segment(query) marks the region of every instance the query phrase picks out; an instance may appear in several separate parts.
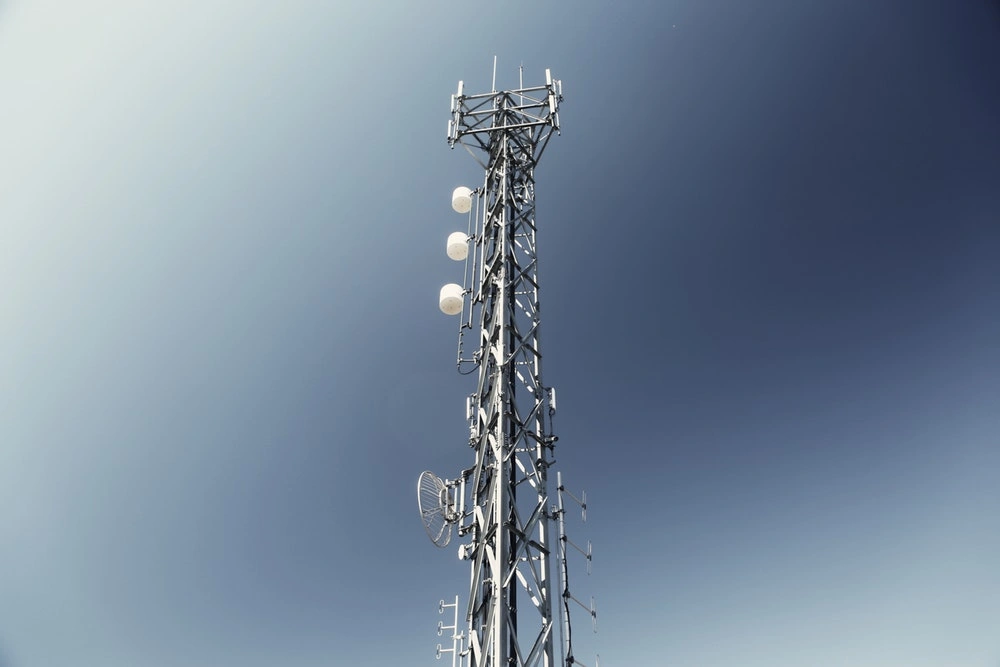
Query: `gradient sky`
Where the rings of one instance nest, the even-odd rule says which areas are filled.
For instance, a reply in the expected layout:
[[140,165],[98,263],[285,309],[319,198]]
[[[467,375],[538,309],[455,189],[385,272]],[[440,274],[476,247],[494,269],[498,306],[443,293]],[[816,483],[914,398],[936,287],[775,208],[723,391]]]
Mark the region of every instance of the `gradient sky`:
[[499,56],[498,86],[542,82],[547,67],[564,82],[563,135],[553,139],[536,174],[546,382],[559,390],[557,461],[570,488],[589,493],[589,523],[570,522],[571,539],[594,542],[594,572],[571,563],[574,593],[598,598],[600,633],[577,623],[578,657],[587,664],[711,667],[995,667],[1000,661],[1000,8],[994,0],[556,2],[471,3],[0,0],[0,666],[5,667],[209,667],[434,665],[438,600],[467,592],[468,564],[428,543],[415,510],[415,478],[425,468],[450,477],[473,462],[462,415],[473,381],[454,372],[456,322],[437,311],[437,288],[461,277],[444,253],[444,238],[465,221],[450,211],[450,191],[483,178],[470,156],[445,145],[448,98],[461,78],[470,93],[488,90],[493,55]]

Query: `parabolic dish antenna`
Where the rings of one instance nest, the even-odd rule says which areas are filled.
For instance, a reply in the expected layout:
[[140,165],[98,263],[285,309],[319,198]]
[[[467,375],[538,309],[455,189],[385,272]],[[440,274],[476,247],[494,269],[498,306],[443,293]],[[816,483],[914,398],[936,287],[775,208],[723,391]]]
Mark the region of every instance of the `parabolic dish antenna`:
[[447,546],[450,541],[452,530],[452,525],[456,518],[450,490],[444,481],[429,471],[423,471],[419,477],[417,487],[418,506],[422,522],[427,533],[433,543],[437,546],[442,548]]

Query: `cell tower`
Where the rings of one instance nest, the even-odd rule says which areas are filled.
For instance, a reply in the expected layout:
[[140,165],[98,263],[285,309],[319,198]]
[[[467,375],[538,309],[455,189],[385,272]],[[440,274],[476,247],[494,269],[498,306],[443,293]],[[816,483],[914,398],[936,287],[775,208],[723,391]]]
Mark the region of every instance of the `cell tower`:
[[[457,365],[461,375],[479,374],[475,390],[468,398],[466,411],[475,463],[450,481],[424,471],[418,481],[418,504],[425,528],[436,546],[448,546],[454,529],[463,543],[458,547],[459,558],[470,561],[471,579],[467,605],[441,601],[438,612],[448,615],[449,624],[438,623],[438,635],[450,630],[451,648],[438,646],[438,658],[450,652],[453,667],[551,667],[583,664],[573,658],[569,618],[570,593],[566,579],[566,543],[561,479],[557,505],[550,499],[548,479],[556,440],[550,424],[556,408],[555,390],[542,382],[534,170],[553,133],[558,133],[562,82],[553,79],[547,69],[545,85],[496,91],[495,60],[493,91],[467,96],[462,81],[452,98],[448,134],[449,145],[462,144],[486,172],[481,189],[457,188],[452,195],[453,210],[469,216],[468,233],[456,232],[447,237],[447,255],[466,264],[464,285],[448,284],[441,289],[439,308],[448,315],[460,315]],[[552,560],[559,562],[560,599],[553,599]],[[467,332],[478,336],[478,346],[468,357],[463,346]],[[560,532],[557,544],[550,531],[550,521],[558,521]],[[553,650],[558,636],[561,658],[557,664]],[[596,619],[593,603],[583,607]],[[460,610],[468,629],[459,629]],[[561,620],[553,621],[554,604]]]

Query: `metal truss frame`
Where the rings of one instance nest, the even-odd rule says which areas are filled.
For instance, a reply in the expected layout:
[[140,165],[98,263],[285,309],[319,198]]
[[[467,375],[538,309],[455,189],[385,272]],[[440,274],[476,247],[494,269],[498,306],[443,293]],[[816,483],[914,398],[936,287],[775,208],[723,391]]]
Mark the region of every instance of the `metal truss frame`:
[[550,530],[548,475],[556,439],[550,431],[555,392],[542,383],[539,330],[540,316],[536,237],[534,169],[553,132],[559,133],[558,105],[562,98],[560,85],[546,70],[546,85],[465,96],[462,82],[453,98],[447,134],[450,146],[464,145],[486,172],[472,231],[466,316],[461,330],[478,330],[479,346],[472,359],[463,359],[460,344],[459,365],[472,364],[479,369],[477,388],[469,402],[470,446],[475,450],[475,465],[461,474],[459,535],[467,539],[459,554],[471,561],[471,582],[466,617],[469,627],[466,647],[460,651],[470,667],[555,667],[551,562],[555,545]]

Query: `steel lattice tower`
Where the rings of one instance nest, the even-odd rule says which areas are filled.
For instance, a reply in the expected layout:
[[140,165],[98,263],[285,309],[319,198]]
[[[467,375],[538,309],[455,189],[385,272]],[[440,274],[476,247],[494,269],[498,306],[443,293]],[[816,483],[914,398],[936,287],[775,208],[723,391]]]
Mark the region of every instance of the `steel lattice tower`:
[[[554,461],[551,419],[555,409],[554,391],[543,383],[539,332],[540,318],[534,170],[552,134],[558,133],[561,84],[546,71],[546,85],[465,96],[462,81],[452,99],[447,142],[465,146],[486,172],[481,190],[457,189],[452,201],[456,210],[470,213],[469,234],[459,239],[468,243],[452,257],[466,260],[466,285],[448,285],[442,291],[441,310],[461,316],[458,363],[464,375],[478,371],[478,383],[466,406],[475,465],[447,483],[425,472],[417,486],[426,527],[439,517],[439,528],[427,528],[440,547],[448,542],[452,524],[465,542],[459,547],[459,556],[470,561],[471,576],[468,604],[463,609],[469,634],[455,630],[453,657],[472,667],[555,667],[554,646],[559,629],[553,618],[552,560],[557,546],[551,534],[548,471]],[[471,358],[465,358],[462,341],[466,332],[478,336],[478,346]],[[456,598],[455,626],[460,615]]]
[[456,95],[449,144],[460,142],[485,156],[485,181],[482,198],[484,224],[475,239],[477,284],[470,298],[479,309],[478,385],[472,401],[471,443],[477,455],[470,482],[472,584],[468,607],[470,663],[473,667],[553,666],[553,624],[549,558],[553,545],[548,526],[548,471],[555,439],[550,432],[549,396],[541,377],[539,286],[537,276],[534,169],[552,133],[558,130],[558,84],[547,74],[547,86],[471,96]]

